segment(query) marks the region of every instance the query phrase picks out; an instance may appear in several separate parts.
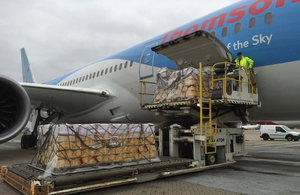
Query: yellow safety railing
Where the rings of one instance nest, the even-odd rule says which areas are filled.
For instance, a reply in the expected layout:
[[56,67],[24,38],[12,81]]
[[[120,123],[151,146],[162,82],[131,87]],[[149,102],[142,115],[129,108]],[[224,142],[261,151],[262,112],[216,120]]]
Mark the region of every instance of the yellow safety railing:
[[[226,93],[227,80],[235,81],[239,83],[239,96],[241,96],[241,84],[243,83],[247,83],[248,85],[249,93],[251,93],[253,99],[253,94],[257,94],[256,88],[257,86],[257,84],[253,74],[251,70],[249,70],[245,69],[245,67],[229,62],[225,62],[227,61],[223,62],[217,63],[212,66],[212,73],[214,72],[215,67],[220,65],[224,64],[224,69],[225,73],[224,74],[224,78],[222,78],[214,79],[214,74],[212,74],[212,85],[212,89],[214,89],[214,82],[217,81],[222,81],[223,83],[223,95],[227,94]],[[228,78],[227,75],[227,66],[228,66],[231,65],[238,66],[239,70],[239,75],[238,80],[234,78]],[[246,73],[248,80],[248,82],[244,81],[241,80],[241,73],[242,69]],[[253,83],[252,81],[253,79]],[[255,88],[254,86],[255,84]]]
[[139,88],[140,102],[140,106],[141,106],[143,105],[142,100],[142,96],[145,95],[152,95],[152,96],[155,94],[149,93],[147,93],[146,90],[146,84],[153,84],[157,85],[156,84],[155,82],[142,81],[139,81]]
[[[202,64],[200,61],[199,66],[199,86],[200,90],[199,95],[200,117],[200,135],[203,136],[203,132],[204,130],[205,139],[206,140],[201,142],[201,146],[204,146],[205,148],[205,154],[209,154],[216,153],[217,149],[217,125],[216,123],[212,123],[212,105],[211,98],[209,98],[209,103],[208,107],[203,107],[203,103],[202,84]],[[209,116],[203,116],[203,110],[209,110]],[[208,151],[208,146],[212,147],[214,144],[214,151]],[[205,125],[203,128],[203,124],[205,119],[208,119],[208,123],[205,123]],[[214,131],[215,132],[212,132],[213,126],[215,126]],[[214,141],[213,139],[214,137]]]

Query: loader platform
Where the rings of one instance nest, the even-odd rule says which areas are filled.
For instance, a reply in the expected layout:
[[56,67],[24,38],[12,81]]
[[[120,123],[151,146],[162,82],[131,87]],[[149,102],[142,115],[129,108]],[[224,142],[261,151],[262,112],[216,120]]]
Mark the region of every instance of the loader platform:
[[44,178],[39,178],[45,171],[31,164],[17,164],[10,167],[5,166],[1,168],[1,177],[3,181],[11,185],[22,193],[27,195],[62,194],[68,194],[81,192],[120,185],[132,183],[136,183],[154,180],[154,179],[204,170],[223,166],[227,166],[236,162],[231,162],[208,166],[195,166],[195,160],[191,159],[177,158],[162,156],[160,156],[161,161],[157,162],[112,168],[100,169],[95,168],[83,171],[72,171],[62,174],[51,174],[51,176]]

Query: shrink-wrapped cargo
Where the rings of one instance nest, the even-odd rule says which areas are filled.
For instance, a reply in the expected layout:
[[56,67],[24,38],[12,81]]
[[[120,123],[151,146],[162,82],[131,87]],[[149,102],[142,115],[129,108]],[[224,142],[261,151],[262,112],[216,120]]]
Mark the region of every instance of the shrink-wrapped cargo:
[[[172,70],[166,67],[160,69],[157,73],[157,84],[154,97],[154,103],[168,102],[186,100],[199,97],[200,93],[199,78],[199,69],[191,68],[193,67],[186,68],[182,70]],[[202,68],[202,91],[203,97],[207,97],[207,98],[211,97],[211,90],[210,86],[211,84],[211,66],[207,66]]]
[[144,163],[156,161],[159,161],[155,145],[155,139],[154,126],[151,124],[92,124],[88,125],[72,124],[62,124],[58,125],[40,125],[38,131],[38,152],[33,161],[34,165],[44,169],[50,169],[55,172],[61,172],[67,170],[88,167],[101,168],[101,166],[121,166],[127,163]]

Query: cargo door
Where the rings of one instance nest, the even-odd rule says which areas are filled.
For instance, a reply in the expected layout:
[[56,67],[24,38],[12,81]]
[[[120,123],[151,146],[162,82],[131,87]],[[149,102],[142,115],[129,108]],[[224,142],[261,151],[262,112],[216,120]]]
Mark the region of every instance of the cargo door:
[[153,66],[155,54],[151,49],[153,47],[157,46],[158,44],[158,42],[151,44],[147,46],[143,49],[143,51],[141,55],[139,67],[139,75],[140,79],[148,78],[153,76]]
[[181,37],[171,41],[156,46],[152,48],[152,51],[165,56],[171,60],[179,70],[189,67],[199,68],[199,62],[202,62],[202,66],[212,65],[219,62],[227,61],[231,62],[235,59],[226,46],[216,37],[209,33],[205,31],[200,30]]

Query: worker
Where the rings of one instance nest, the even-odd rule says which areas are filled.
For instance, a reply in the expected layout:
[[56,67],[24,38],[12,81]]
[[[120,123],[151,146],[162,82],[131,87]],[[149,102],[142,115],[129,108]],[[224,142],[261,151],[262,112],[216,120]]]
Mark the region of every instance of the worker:
[[238,58],[235,61],[236,64],[244,67],[248,70],[253,68],[253,65],[254,61],[247,57],[244,57],[241,52],[238,52],[237,55]]

